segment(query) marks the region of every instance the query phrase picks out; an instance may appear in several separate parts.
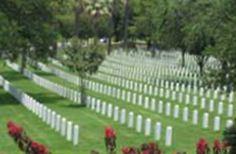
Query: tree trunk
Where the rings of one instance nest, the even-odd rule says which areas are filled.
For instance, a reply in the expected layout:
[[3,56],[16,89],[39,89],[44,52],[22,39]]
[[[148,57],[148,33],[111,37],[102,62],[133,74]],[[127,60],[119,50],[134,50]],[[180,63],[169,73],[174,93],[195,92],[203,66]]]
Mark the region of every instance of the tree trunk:
[[25,51],[22,51],[21,56],[21,65],[20,72],[22,75],[26,66],[26,60],[27,62],[26,53]]
[[85,74],[83,73],[79,73],[80,81],[80,95],[81,93],[80,98],[81,105],[86,105],[86,90],[85,87],[86,89],[85,84],[84,78],[85,80]]
[[111,45],[112,39],[111,41],[111,36],[109,36],[108,39],[107,54],[110,55],[112,48],[111,50]]
[[128,40],[128,24],[129,10],[129,2],[128,1],[130,0],[125,0],[125,8],[124,23],[124,42],[123,47],[126,51],[127,50]]
[[181,66],[184,67],[185,65],[185,50],[182,50],[182,55],[181,59],[182,57],[181,61],[182,59]]

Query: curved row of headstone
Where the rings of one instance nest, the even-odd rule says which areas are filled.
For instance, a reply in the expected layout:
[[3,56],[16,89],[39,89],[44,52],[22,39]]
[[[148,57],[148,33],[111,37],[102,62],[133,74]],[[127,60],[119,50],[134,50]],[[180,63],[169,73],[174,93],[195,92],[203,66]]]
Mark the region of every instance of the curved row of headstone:
[[[103,107],[101,108],[100,104],[101,100],[95,98],[90,96],[87,96],[87,107],[91,108],[92,110],[96,110],[97,113],[101,112],[103,115],[107,115],[111,119],[114,115],[114,121],[118,121],[119,117],[119,109],[116,105],[113,110],[112,104],[110,104],[103,102]],[[138,115],[137,118],[137,123],[135,128],[138,133],[142,132],[143,128],[144,128],[144,132],[146,136],[152,135],[151,134],[152,130],[151,129],[152,127],[150,118],[146,118],[145,123],[143,121],[142,115]],[[47,81],[45,78],[44,80],[40,77],[30,72],[25,69],[24,71],[24,75],[28,77],[39,84],[39,85],[44,84],[49,84],[50,81]],[[167,146],[171,146],[172,144],[172,128],[173,127],[169,126],[166,129],[166,136],[165,145]],[[160,140],[161,136],[161,123],[157,121],[156,126],[155,133],[155,138],[156,140]],[[121,124],[125,124],[126,122],[126,110],[124,109],[122,110],[121,119]],[[62,135],[64,135],[66,127],[65,122],[66,124],[64,117],[62,120],[63,127],[62,125]],[[18,71],[18,66],[17,64],[13,64],[8,62],[7,65]],[[129,128],[133,128],[134,126],[134,119],[129,118]],[[71,122],[67,122],[67,133],[70,132],[72,123]],[[104,107],[104,104],[108,104],[107,107],[108,108]],[[133,118],[134,118],[134,112],[129,112],[133,114]],[[70,139],[67,134],[67,140],[69,140]],[[53,88],[58,88],[55,86],[53,86]],[[96,100],[97,101],[92,101],[92,100]],[[37,80],[35,79],[33,78],[37,78]],[[47,87],[44,88],[48,89]],[[51,86],[50,89],[48,90],[51,90]],[[144,123],[144,127],[143,124],[143,122]]]
[[[130,111],[127,115],[126,109],[124,108],[121,109],[117,106],[113,106],[113,105],[109,103],[103,101],[102,103],[100,99],[93,98],[89,96],[87,98],[87,107],[96,112],[97,113],[101,114],[108,117],[108,118],[112,118],[115,122],[119,122],[119,124],[124,125],[125,125],[129,128],[134,128],[136,132],[140,133],[143,132],[145,136],[149,136],[153,133],[155,141],[160,141],[162,137],[161,137],[163,133],[162,132],[163,130],[162,125],[160,122],[156,122],[153,126],[151,119],[149,118],[145,118],[141,115],[139,114],[135,117],[134,112]],[[171,125],[166,127],[165,138],[165,145],[167,146],[171,146],[172,144],[172,138],[173,134]]]
[[[175,84],[180,83],[182,83],[188,86],[195,88],[200,89],[200,88],[209,89],[209,86],[204,86],[202,82],[201,81],[199,82],[197,81],[197,77],[194,77],[194,82],[191,83],[187,82],[187,83],[185,82],[189,80],[189,77],[184,78],[181,80],[180,81],[178,80],[179,76],[177,75],[173,75],[173,77],[165,76],[161,78],[157,73],[157,75],[152,77],[147,73],[143,74],[135,73],[135,70],[127,70],[121,71],[123,70],[121,66],[119,65],[110,63],[105,66],[103,64],[99,67],[99,71],[104,72],[109,74],[113,74],[117,76],[123,77],[128,79],[146,83],[154,85],[159,85],[161,80],[174,82]],[[227,86],[224,86],[222,91],[219,86],[216,88],[221,91],[227,93]],[[215,90],[216,86],[217,85],[212,84],[210,88],[211,90]],[[114,65],[117,67],[112,67]],[[232,92],[232,89],[231,90]]]
[[[164,63],[166,63],[166,64],[162,66],[159,62],[163,60],[161,59],[155,59],[155,61],[151,63],[152,64],[147,66],[146,65],[146,64],[151,62],[148,61],[152,61],[154,60],[149,58],[149,59],[145,61],[141,60],[146,57],[142,57],[141,59],[132,55],[132,56],[125,54],[121,51],[122,52],[112,52],[114,53],[107,57],[108,60],[104,61],[104,64],[112,60],[115,63],[120,65],[124,64],[129,66],[133,69],[133,67],[136,71],[137,72],[142,73],[146,73],[141,75],[141,78],[146,76],[150,76],[149,77],[153,74],[158,74],[158,71],[151,69],[161,67],[159,68],[164,69],[171,70],[170,72],[170,73],[174,72],[172,73],[176,72],[174,71],[170,69],[172,68],[176,69],[177,73],[180,69],[180,72],[186,72],[186,77],[192,76],[196,76],[186,71],[188,70],[184,71],[186,69],[181,67],[180,67],[177,65],[172,65],[171,62],[174,59],[170,59],[170,61]],[[172,79],[176,79],[178,76],[182,76],[180,75],[171,75],[175,78]],[[216,61],[213,57],[208,58],[210,59],[211,61]],[[111,68],[112,64],[111,65],[109,62],[108,67]],[[139,69],[143,67],[145,67],[141,70]],[[150,71],[144,72],[147,70],[152,70]],[[126,72],[129,72],[133,70],[131,70],[130,70]],[[138,74],[134,75],[137,76],[138,76]],[[215,62],[214,65],[216,66]],[[193,71],[194,72],[196,72],[197,71]],[[156,78],[156,76],[153,77]],[[214,60],[212,60],[211,59],[214,59]],[[190,71],[191,72],[192,72],[192,70]],[[196,79],[198,80],[197,77]],[[119,69],[121,69],[120,67]],[[117,54],[114,54],[115,53]],[[169,67],[170,66],[172,67]]]
[[50,109],[46,106],[36,100],[32,97],[18,89],[13,86],[6,80],[1,76],[0,77],[0,86],[2,86],[5,91],[9,93],[19,101],[19,102],[36,115],[44,122],[48,125],[53,129],[58,132],[63,136],[67,139],[65,140],[71,141],[75,146],[78,145],[79,141],[79,125],[74,124],[70,121],[66,120],[67,119],[61,116],[61,115]]
[[[233,99],[234,93],[230,93],[229,97],[230,103],[231,104],[224,104],[223,102],[219,102],[218,105],[217,112],[215,108],[215,105],[214,100],[210,100],[207,105],[207,99],[205,98],[201,98],[201,102],[199,104],[199,99],[197,96],[186,94],[184,98],[183,92],[187,91],[186,90],[185,88],[177,88],[176,91],[171,88],[173,90],[171,94],[171,92],[168,88],[168,86],[166,86],[166,90],[165,92],[163,88],[157,90],[157,87],[154,88],[150,86],[149,87],[145,84],[144,86],[139,86],[138,88],[138,84],[135,84],[135,86],[130,86],[129,88],[126,86],[127,82],[121,82],[123,83],[118,85],[118,86],[122,86],[128,89],[133,89],[140,92],[141,93],[136,93],[131,91],[121,90],[123,89],[115,88],[110,86],[106,86],[102,84],[97,83],[93,81],[86,80],[88,86],[85,88],[101,93],[115,97],[124,101],[136,103],[137,102],[143,102],[145,97],[145,102],[151,102],[148,100],[153,99],[153,97],[159,96],[161,98],[166,99],[169,101],[177,101],[180,103],[185,102],[185,105],[188,106],[190,105],[194,107],[198,106],[200,110],[206,110],[208,105],[209,109],[208,108],[209,112],[212,112],[216,111],[219,116],[223,116],[225,113],[225,116],[230,118],[233,116],[233,112],[234,108],[232,103]],[[79,85],[79,77],[76,76],[65,72],[56,68],[50,67],[50,68],[45,65],[41,63],[39,63],[40,68],[44,71],[46,71],[55,74],[55,75],[77,85]],[[143,92],[147,94],[152,96],[150,97],[142,95],[142,91]],[[200,92],[200,96],[203,96],[203,91],[201,88]],[[218,93],[216,91],[213,96],[216,97]],[[105,78],[103,78],[107,81],[110,81]],[[227,108],[227,112],[225,112],[226,107]],[[192,103],[189,101],[193,100]],[[101,89],[105,89],[104,91]],[[138,95],[138,100],[137,98]]]
[[[201,98],[201,103],[198,103],[199,100],[196,96],[192,97],[193,98],[193,102],[192,103],[190,102],[191,98],[191,95],[186,94],[183,98],[183,93],[179,93],[178,101],[177,98],[177,94],[174,90],[171,95],[169,90],[165,95],[164,91],[160,91],[156,90],[155,92],[155,96],[157,96],[157,94],[161,94],[159,96],[164,98],[170,101],[177,101],[180,103],[185,102],[186,108],[190,105],[194,106],[194,108],[199,105],[200,110],[205,110],[209,105],[209,112],[213,112],[216,111],[219,116],[223,116],[231,118],[233,115],[233,104],[228,104],[228,105],[221,102],[218,103],[218,104],[217,112],[215,108],[216,105],[212,99],[207,105],[207,102],[205,98]],[[88,88],[88,89],[111,96],[124,101],[131,102],[136,105],[136,102],[140,102],[138,103],[141,107],[142,102],[145,101],[145,104],[148,104],[156,101],[153,97],[144,96],[141,94],[136,93],[129,91],[124,90],[117,88],[115,88],[115,89],[110,86],[106,86],[93,81],[86,80],[88,86],[85,87]],[[43,71],[47,71],[56,75],[59,77],[77,85],[79,85],[79,77],[76,76],[65,72],[56,68],[50,67],[50,68],[45,65],[41,63],[40,62],[40,67]],[[147,90],[147,87],[143,88]],[[226,109],[227,107],[227,112],[225,111]],[[153,92],[150,94],[154,94]]]
[[[191,114],[189,107],[184,107],[180,108],[178,104],[174,105],[173,103],[168,103],[164,104],[161,100],[157,103],[155,99],[153,97],[149,102],[149,97],[145,97],[145,101],[143,104],[143,100],[142,95],[139,95],[139,100],[133,99],[131,101],[131,97],[132,93],[129,93],[129,95],[125,95],[125,91],[119,90],[118,91],[119,94],[117,95],[112,92],[112,88],[106,87],[108,86],[103,86],[103,84],[96,83],[92,81],[86,80],[87,85],[89,85],[85,87],[93,91],[97,92],[117,98],[127,102],[131,102],[134,104],[138,101],[137,105],[141,106],[145,109],[148,109],[152,111],[156,112],[160,114],[164,113],[164,109],[165,111],[165,116],[171,117],[171,111],[173,111],[173,117],[176,119],[180,117],[181,110],[182,108],[183,114],[183,118],[182,118],[184,122],[191,122],[191,120],[189,120],[190,114],[192,115],[192,124],[196,125],[199,124],[199,111],[195,109]],[[79,78],[73,75],[60,70],[55,68],[50,68],[45,65],[41,63],[40,64],[40,68],[43,70],[52,70],[48,72],[53,73],[59,77],[67,80],[68,81],[77,84],[78,86],[80,82],[76,82],[80,79]],[[212,118],[213,122],[211,123],[214,123],[213,128],[214,131],[219,131],[222,123],[221,117],[223,113],[223,103],[219,103],[218,108],[218,112],[219,116],[214,116],[216,117]],[[202,128],[209,128],[209,123],[210,118],[209,117],[209,113],[205,112],[202,116]],[[232,117],[233,115],[233,104],[229,104],[228,107],[227,117]],[[210,108],[210,112],[214,112],[214,102],[211,102]],[[201,106],[205,107],[206,105],[206,101],[202,100]],[[190,103],[190,99],[188,97],[188,103]],[[129,98],[128,98],[124,96],[129,96]]]
[[[78,103],[76,104],[81,104],[81,102],[80,95],[81,95],[79,91],[76,91],[69,88],[67,88],[55,83],[41,77],[33,73],[26,69],[24,69],[23,75],[24,75],[35,82],[36,83],[40,86],[44,88],[48,89],[59,95],[72,101]],[[7,65],[13,69],[14,70],[18,72],[20,72],[20,66],[14,63],[9,63],[11,62],[7,61]]]
[[[220,101],[226,101],[227,99],[226,94],[222,93],[220,97],[220,90],[218,89],[214,90],[214,92],[210,89],[206,90],[202,88],[198,89],[197,87],[194,87],[192,91],[192,89],[191,85],[190,85],[186,87],[185,84],[181,84],[167,81],[168,80],[159,80],[157,79],[158,84],[157,85],[147,84],[141,82],[137,82],[126,78],[113,75],[105,73],[98,72],[97,74],[93,76],[93,77],[103,81],[109,82],[109,83],[123,87],[137,92],[144,93],[148,95],[154,95],[158,93],[159,89],[161,93],[161,89],[165,90],[165,91],[169,90],[169,91],[184,92],[194,96],[194,95],[200,97],[205,97],[213,99]],[[234,95],[233,91],[229,93],[228,100],[231,104],[233,101]]]

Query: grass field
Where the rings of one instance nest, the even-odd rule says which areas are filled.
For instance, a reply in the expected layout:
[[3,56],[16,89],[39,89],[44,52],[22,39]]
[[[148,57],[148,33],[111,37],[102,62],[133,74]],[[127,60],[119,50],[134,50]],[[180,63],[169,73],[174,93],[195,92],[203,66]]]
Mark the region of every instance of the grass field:
[[[90,150],[95,149],[105,154],[105,150],[103,140],[103,130],[105,126],[111,124],[116,129],[118,136],[118,149],[126,145],[140,145],[141,143],[151,141],[154,136],[146,137],[142,134],[135,133],[134,130],[126,128],[126,126],[121,126],[114,122],[110,119],[95,113],[88,109],[76,106],[69,101],[45,89],[38,86],[18,73],[7,67],[0,66],[0,73],[15,86],[21,89],[35,98],[57,112],[81,126],[81,137],[79,146],[73,148],[72,145],[58,134],[54,133],[56,137],[60,138],[56,145],[43,135],[37,134],[41,137],[45,137],[45,140],[38,140],[49,146],[53,153],[89,153]],[[195,144],[200,137],[203,137],[212,143],[215,138],[221,138],[221,132],[212,132],[212,130],[204,130],[199,126],[194,126],[189,123],[183,123],[181,119],[175,119],[168,117],[146,110],[142,107],[123,102],[120,100],[115,100],[109,96],[96,93],[92,91],[87,91],[87,94],[94,96],[120,107],[121,108],[125,108],[129,111],[134,111],[135,115],[141,114],[145,117],[151,118],[153,123],[159,121],[163,123],[164,128],[169,125],[173,126],[174,135],[173,141],[173,145],[170,149],[163,146],[164,140],[159,141],[161,146],[167,154],[171,153],[175,150],[180,150],[188,152],[190,154],[195,153]],[[51,74],[36,70],[32,70],[37,74],[52,81],[71,88],[78,89],[74,85],[63,80]],[[41,132],[46,134],[51,137],[51,133],[45,132]],[[11,144],[10,140],[8,144],[4,142],[3,146]],[[31,123],[29,119],[24,120]],[[19,107],[24,108],[18,104],[17,108]],[[45,129],[49,127],[45,125]],[[163,130],[163,138],[165,132]],[[28,113],[25,111],[21,113]]]

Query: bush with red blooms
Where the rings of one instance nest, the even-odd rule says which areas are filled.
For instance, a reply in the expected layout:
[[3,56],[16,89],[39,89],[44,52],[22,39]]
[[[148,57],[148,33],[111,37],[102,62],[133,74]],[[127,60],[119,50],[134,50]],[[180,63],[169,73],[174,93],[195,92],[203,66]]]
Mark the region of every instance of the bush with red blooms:
[[26,134],[21,126],[18,125],[11,121],[10,121],[7,123],[8,133],[14,140],[17,144],[20,150],[21,150],[28,154],[49,154],[49,153],[46,147],[43,145],[31,140]]
[[107,152],[111,154],[115,152],[116,146],[116,133],[111,126],[109,126],[105,128],[105,144],[107,151]]
[[128,147],[123,148],[122,151],[123,154],[160,154],[162,153],[157,144],[153,142],[148,143],[150,144],[142,144],[140,148]]
[[39,143],[32,141],[30,145],[30,152],[33,154],[48,154],[48,152],[45,146]]
[[7,123],[8,133],[13,139],[14,137],[14,140],[17,140],[21,138],[23,133],[23,128],[19,126],[11,121],[10,121]]
[[196,151],[197,154],[208,154],[210,151],[210,149],[206,140],[202,138],[200,139],[199,140],[196,146],[197,150]]

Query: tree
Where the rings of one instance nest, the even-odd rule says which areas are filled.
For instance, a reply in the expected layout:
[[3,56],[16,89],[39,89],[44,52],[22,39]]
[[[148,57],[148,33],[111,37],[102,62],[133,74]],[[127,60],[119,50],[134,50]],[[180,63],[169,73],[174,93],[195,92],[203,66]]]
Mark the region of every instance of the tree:
[[151,50],[153,58],[155,55],[155,49],[158,43],[160,46],[161,39],[160,34],[161,36],[162,25],[164,21],[165,16],[167,12],[168,7],[166,2],[165,0],[155,1],[143,0],[139,2],[137,6],[135,6],[136,17],[134,17],[137,36],[140,40],[145,40],[147,45],[147,50]]
[[63,60],[62,61],[64,65],[77,74],[80,78],[80,85],[81,99],[81,103],[84,104],[85,102],[85,86],[84,79],[86,79],[87,75],[87,74],[91,74],[95,73],[98,69],[99,66],[102,62],[105,56],[104,51],[103,49],[98,47],[99,46],[84,46],[81,42],[77,37],[73,37],[70,42],[71,42],[71,46],[67,47],[64,51],[67,58]]
[[[28,56],[31,58],[44,59],[52,53],[49,47],[52,45],[55,39],[56,35],[52,25],[53,21],[53,15],[51,9],[51,3],[46,0],[34,1],[14,0],[16,1],[8,0],[2,0],[0,4],[0,12],[5,15],[10,25],[16,27],[12,35],[19,36],[17,42],[17,47],[13,43],[13,48],[8,48],[13,51],[14,50],[19,50],[16,53],[16,57],[21,56],[21,73],[25,67],[27,59],[26,57]],[[6,38],[9,42],[9,35],[5,35]]]
[[213,77],[216,81],[218,83],[222,85],[228,84],[228,87],[230,83],[234,83],[235,86],[236,84],[235,76],[236,74],[236,46],[234,42],[236,41],[235,35],[236,35],[235,25],[236,23],[236,2],[233,0],[226,0],[224,1],[216,1],[213,6],[211,12],[212,12],[209,16],[209,20],[208,24],[210,33],[213,37],[215,42],[215,44],[207,48],[207,53],[216,58],[221,64],[221,65],[220,69],[214,70],[213,71]]
[[164,0],[166,8],[163,14],[163,21],[161,25],[161,31],[160,35],[161,39],[161,46],[166,49],[170,49],[172,48],[176,49],[180,49],[182,53],[182,60],[181,64],[183,68],[185,65],[185,54],[187,51],[187,47],[185,43],[184,44],[184,39],[186,35],[185,31],[183,30],[186,24],[188,24],[188,23],[191,18],[191,11],[187,9],[190,7],[188,6],[190,2],[182,0],[174,2]]
[[184,40],[184,42],[186,46],[189,53],[195,55],[196,59],[195,57],[197,63],[199,67],[199,71],[201,76],[203,75],[205,63],[206,63],[209,57],[210,56],[205,53],[206,49],[210,46],[214,46],[215,42],[213,36],[210,34],[208,25],[209,21],[208,13],[212,11],[212,2],[202,1],[197,1],[190,3],[191,8],[193,8],[192,15],[191,21],[188,22],[184,28],[185,33],[186,31],[186,36]]

